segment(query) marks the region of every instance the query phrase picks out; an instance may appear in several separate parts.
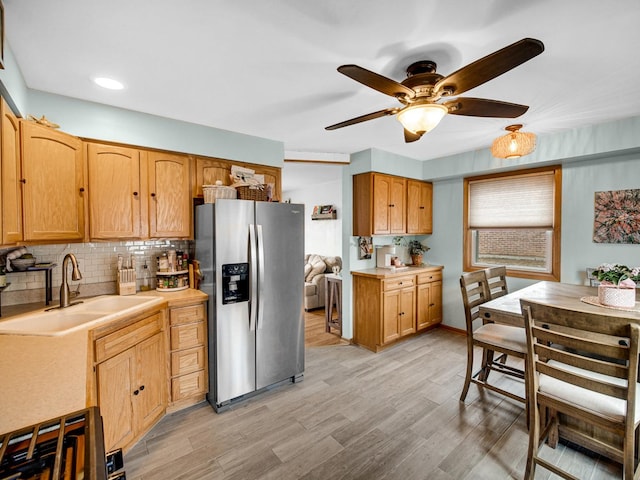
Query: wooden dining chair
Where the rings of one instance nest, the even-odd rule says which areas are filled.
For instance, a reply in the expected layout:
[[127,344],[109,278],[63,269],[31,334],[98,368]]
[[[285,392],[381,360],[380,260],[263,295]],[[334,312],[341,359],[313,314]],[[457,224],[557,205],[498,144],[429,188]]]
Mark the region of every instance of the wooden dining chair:
[[508,294],[508,288],[506,278],[507,274],[507,270],[505,266],[496,266],[485,269],[488,285],[491,300]]
[[[481,270],[463,274],[460,278],[460,285],[465,313],[467,340],[467,366],[464,386],[459,401],[464,401],[467,395],[470,384],[473,383],[521,402],[526,402],[526,397],[517,395],[488,382],[489,374],[492,370],[521,379],[525,377],[524,370],[501,363],[502,356],[506,355],[524,359],[526,352],[526,338],[524,329],[517,327],[492,323],[482,323],[479,314],[479,306],[491,299],[485,270]],[[474,347],[479,347],[483,349],[482,362],[479,369],[474,374]],[[496,352],[500,355],[495,356]]]
[[[538,455],[541,445],[548,439],[553,447],[559,437],[597,452],[623,464],[623,479],[639,479],[640,472],[635,463],[636,443],[640,418],[640,406],[637,401],[637,385],[640,325],[624,323],[623,319],[602,314],[577,312],[521,299],[521,307],[524,315],[528,352],[526,366],[529,397],[529,441],[525,480],[534,479],[536,466],[539,465],[566,479],[578,478]],[[576,428],[577,422],[590,424],[589,435]],[[558,413],[573,419],[559,423]],[[598,429],[606,435],[596,435]]]

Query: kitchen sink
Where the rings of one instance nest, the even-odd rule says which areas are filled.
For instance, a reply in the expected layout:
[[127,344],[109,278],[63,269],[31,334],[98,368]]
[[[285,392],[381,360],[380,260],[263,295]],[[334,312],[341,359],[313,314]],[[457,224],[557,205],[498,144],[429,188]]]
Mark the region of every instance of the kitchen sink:
[[0,320],[0,334],[34,335],[51,336],[64,335],[85,328],[91,327],[109,320],[132,314],[138,311],[163,301],[162,297],[146,296],[130,296],[104,295],[81,301],[63,309],[57,308],[41,310],[16,316],[5,320]]

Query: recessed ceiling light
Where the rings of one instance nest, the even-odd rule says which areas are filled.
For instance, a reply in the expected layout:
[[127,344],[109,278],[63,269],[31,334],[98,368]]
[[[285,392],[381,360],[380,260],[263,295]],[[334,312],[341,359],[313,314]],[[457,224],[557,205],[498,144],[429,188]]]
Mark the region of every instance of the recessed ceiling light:
[[120,82],[116,80],[110,78],[104,77],[98,77],[93,80],[96,84],[104,88],[114,90],[120,90],[124,88],[124,85]]

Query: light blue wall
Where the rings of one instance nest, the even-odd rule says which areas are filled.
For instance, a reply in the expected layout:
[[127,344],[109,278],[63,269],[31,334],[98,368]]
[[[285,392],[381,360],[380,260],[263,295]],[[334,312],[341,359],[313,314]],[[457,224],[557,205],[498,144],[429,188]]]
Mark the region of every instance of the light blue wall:
[[284,165],[284,144],[280,142],[156,116],[33,90],[29,90],[28,102],[29,112],[38,117],[44,114],[49,119],[60,125],[62,130],[76,136],[180,152],[280,167]]
[[[461,303],[458,280],[462,272],[463,177],[496,171],[539,166],[547,164],[562,164],[562,191],[561,282],[578,284],[585,283],[584,268],[606,262],[640,265],[640,245],[595,244],[592,240],[594,215],[594,192],[599,191],[640,188],[640,117],[586,127],[539,138],[536,151],[515,161],[494,159],[488,149],[424,162],[424,178],[434,181],[434,232],[430,239],[430,262],[445,265],[443,286],[444,324],[460,329],[464,329],[464,315]],[[508,278],[509,290],[516,290],[535,282],[526,279]]]
[[19,116],[25,117],[29,114],[39,117],[45,115],[51,121],[60,125],[62,131],[81,137],[200,155],[280,167],[284,165],[284,146],[282,142],[170,119],[34,90],[27,87],[9,46],[5,44],[5,69],[0,70],[0,92],[9,100]]
[[[430,263],[443,265],[443,290],[444,324],[464,330],[464,318],[459,289],[459,278],[462,272],[463,208],[463,178],[467,176],[553,164],[562,164],[562,204],[561,281],[578,284],[585,283],[584,268],[606,262],[640,266],[640,245],[597,244],[592,242],[594,211],[594,192],[599,191],[640,188],[640,117],[586,127],[539,138],[536,152],[516,160],[501,160],[493,158],[488,149],[422,162],[422,179],[433,181],[433,217],[434,233],[428,237],[429,250],[427,257]],[[351,175],[370,170],[409,177],[414,161],[393,155],[385,156],[379,151],[370,150],[353,155],[351,173],[344,181],[345,218],[352,218],[345,210],[351,195]],[[374,267],[373,261],[358,261],[356,238],[350,236],[351,224],[344,225],[345,253],[350,255],[351,270]],[[510,290],[516,290],[535,282],[529,280],[509,277],[508,282]],[[343,308],[345,331],[351,332],[352,308]],[[345,296],[345,306],[352,306],[351,297]],[[390,243],[387,236],[373,242]]]

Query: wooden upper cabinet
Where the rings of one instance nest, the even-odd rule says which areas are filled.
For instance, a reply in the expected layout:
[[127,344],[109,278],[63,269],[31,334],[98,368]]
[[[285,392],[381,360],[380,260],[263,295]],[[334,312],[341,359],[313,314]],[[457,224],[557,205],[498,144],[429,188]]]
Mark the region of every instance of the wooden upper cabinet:
[[407,203],[406,207],[407,213],[407,221],[406,230],[408,234],[432,234],[432,183],[408,179],[407,182]]
[[89,209],[90,239],[141,238],[141,206],[142,196],[140,181],[140,153],[137,149],[93,143],[86,143],[89,193]]
[[203,197],[202,185],[215,185],[217,181],[221,181],[223,185],[230,185],[231,183],[230,176],[232,163],[224,160],[214,159],[196,158],[196,170],[195,181],[193,187],[193,197]]
[[24,241],[84,240],[85,191],[82,146],[81,139],[28,121],[20,121],[21,129],[24,236]]
[[223,185],[231,185],[230,175],[232,166],[235,165],[254,170],[256,174],[260,174],[264,176],[265,184],[272,184],[272,199],[276,201],[281,201],[281,168],[252,164],[221,159],[197,157],[196,160],[195,180],[193,186],[193,197],[203,197],[202,185],[215,185],[217,181],[221,181]]
[[1,144],[1,194],[0,200],[2,214],[1,225],[1,245],[14,244],[23,239],[22,220],[21,178],[19,122],[3,98],[0,107],[0,114],[2,118],[2,124],[1,131],[2,135]]
[[381,234],[401,234],[406,233],[405,199],[406,195],[406,178],[389,175],[370,172],[353,176],[353,196],[354,200],[353,217],[353,236],[367,236]]
[[149,204],[149,236],[153,238],[163,237],[176,238],[187,238],[191,236],[191,218],[192,204],[190,192],[190,160],[188,156],[162,152],[147,152]]
[[398,177],[391,177],[389,203],[389,219],[390,233],[406,233],[406,213],[405,209],[406,187],[406,179]]

